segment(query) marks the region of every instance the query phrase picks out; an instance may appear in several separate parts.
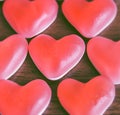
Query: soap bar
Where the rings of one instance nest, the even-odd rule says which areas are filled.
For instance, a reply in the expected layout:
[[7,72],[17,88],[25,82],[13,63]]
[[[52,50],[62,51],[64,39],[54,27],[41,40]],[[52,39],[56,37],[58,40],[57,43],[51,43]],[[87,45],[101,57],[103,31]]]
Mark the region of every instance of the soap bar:
[[5,0],[3,6],[3,13],[6,19],[13,29],[18,33],[22,35],[27,38],[30,38],[42,32],[46,29],[53,23],[57,16],[58,8],[58,4],[57,6],[56,0]]

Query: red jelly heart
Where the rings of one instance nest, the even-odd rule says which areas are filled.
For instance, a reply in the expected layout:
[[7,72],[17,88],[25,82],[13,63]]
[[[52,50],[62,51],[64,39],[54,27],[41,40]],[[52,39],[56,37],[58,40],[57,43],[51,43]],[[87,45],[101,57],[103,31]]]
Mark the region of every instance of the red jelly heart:
[[4,4],[3,5],[3,13],[5,17],[8,22],[17,33],[19,33],[25,37],[29,38],[34,36],[40,33],[46,29],[49,25],[51,25],[56,18],[58,10],[58,6],[55,0],[5,0]]
[[45,81],[41,80],[36,80],[32,81],[26,85],[24,86],[20,86],[17,84],[11,81],[5,80],[0,80],[0,113],[3,115],[40,115],[44,112],[48,105],[50,101],[51,97],[51,90]]
[[7,79],[15,73],[20,67],[23,63],[26,57],[28,50],[28,44],[25,38],[24,38],[17,34],[13,35],[9,37],[2,41],[0,41],[0,79]]
[[108,79],[102,76],[99,76],[94,78],[87,83],[86,84],[73,79],[66,79],[61,82],[58,87],[58,95],[57,93],[60,102],[61,102],[62,105],[70,115],[103,115],[103,114],[106,110],[111,104],[112,103],[115,96],[115,88],[111,81]]
[[85,46],[84,42],[79,36],[75,35],[71,35],[63,37],[62,39],[58,40],[53,39],[52,37],[47,35],[42,34],[33,39],[32,40],[29,45],[29,51],[32,58],[34,62],[38,68],[48,79],[52,80],[56,80],[62,77],[76,65],[81,59],[83,55],[85,50]]
[[88,56],[90,60],[96,68],[100,73],[101,74],[105,76],[110,78],[113,82],[115,84],[120,84],[120,52],[119,54],[120,50],[120,41],[116,42],[113,41],[109,39],[103,37],[97,36],[99,37],[96,37],[92,39],[88,42],[87,49]]
[[101,0],[64,0],[63,4],[62,5],[62,9],[65,16],[72,25],[84,36],[88,38],[89,38],[93,37],[97,35],[102,31],[112,22],[116,15],[117,9],[115,4],[113,0],[104,0],[104,2]]

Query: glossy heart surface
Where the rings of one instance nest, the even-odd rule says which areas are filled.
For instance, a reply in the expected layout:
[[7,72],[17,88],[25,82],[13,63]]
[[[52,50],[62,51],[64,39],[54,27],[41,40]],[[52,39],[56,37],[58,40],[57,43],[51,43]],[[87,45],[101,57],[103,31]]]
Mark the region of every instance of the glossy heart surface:
[[116,42],[111,40],[107,38],[98,36],[99,37],[96,37],[92,39],[88,42],[87,49],[87,53],[90,60],[98,71],[99,71],[99,73],[105,76],[110,78],[113,82],[115,84],[120,84],[120,52],[119,54],[120,50],[120,41],[118,41]]
[[97,35],[101,32],[112,22],[116,15],[117,11],[116,5],[113,0],[104,0],[104,2],[100,0],[64,0],[63,4],[62,5],[62,9],[65,16],[72,25],[84,36],[88,38],[89,38],[93,37]]
[[50,101],[51,97],[51,90],[45,81],[39,79],[32,81],[26,85],[24,86],[20,86],[17,84],[11,81],[7,80],[0,80],[0,113],[3,115],[40,115],[44,112],[48,105]]
[[13,34],[15,35],[12,35],[8,37],[2,41],[0,41],[0,79],[8,79],[10,77],[20,68],[24,61],[28,52],[28,44],[26,40],[26,39],[21,36],[17,34]]
[[64,80],[59,84],[57,92],[58,98],[61,104],[70,115],[103,115],[103,114],[106,110],[111,104],[112,103],[115,96],[115,88],[112,82],[108,79],[102,76],[98,76],[86,83],[83,83],[73,79],[69,78]]
[[58,10],[58,6],[55,0],[5,0],[4,4],[3,5],[3,13],[6,19],[13,29],[18,33],[22,35],[27,38],[30,38],[42,32],[52,24],[56,18]]
[[56,80],[61,78],[62,77],[76,65],[81,59],[83,55],[85,50],[85,46],[84,42],[79,36],[75,35],[64,36],[64,37],[58,40],[56,40],[50,36],[43,34],[42,34],[32,39],[29,45],[29,51],[30,55],[33,60],[35,64],[38,68],[48,79],[52,80]]

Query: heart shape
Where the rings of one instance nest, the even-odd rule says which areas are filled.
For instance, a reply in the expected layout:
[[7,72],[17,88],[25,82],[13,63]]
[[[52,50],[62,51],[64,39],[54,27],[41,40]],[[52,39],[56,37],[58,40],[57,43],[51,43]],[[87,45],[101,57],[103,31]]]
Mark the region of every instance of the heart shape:
[[5,1],[3,5],[3,13],[6,19],[13,29],[18,33],[22,35],[27,38],[30,38],[42,32],[52,24],[56,18],[58,10],[58,6],[55,0],[43,0],[45,1],[39,0],[5,0]]
[[110,78],[113,82],[115,84],[120,84],[120,53],[119,55],[120,47],[120,41],[116,42],[113,41],[104,37],[97,36],[99,37],[96,37],[92,39],[88,42],[87,49],[87,53],[90,60],[95,67],[99,72],[101,74],[105,76]]
[[54,39],[50,36],[43,34],[40,35],[33,39],[31,41],[29,44],[29,51],[30,55],[32,58],[34,62],[38,68],[48,79],[52,80],[56,80],[61,78],[62,77],[76,65],[81,59],[83,55],[85,50],[85,46],[84,42],[80,37],[76,35],[72,35],[66,36],[59,40],[56,40]]
[[97,35],[101,32],[112,22],[115,17],[117,13],[117,10],[116,5],[113,0],[105,0],[104,3],[100,0],[64,0],[63,4],[62,5],[62,9],[65,16],[72,25],[84,36],[88,38],[89,38],[93,37]]
[[62,105],[70,115],[103,115],[103,114],[106,110],[112,103],[114,99],[115,95],[115,88],[112,82],[108,79],[102,76],[99,76],[94,78],[87,83],[86,84],[70,78],[64,80],[59,84],[57,92],[58,98]]
[[9,37],[2,41],[0,41],[0,79],[7,79],[13,75],[20,67],[23,63],[27,55],[28,51],[28,44],[25,38],[24,39],[21,35],[15,34],[10,36]]
[[51,98],[51,90],[45,81],[36,79],[32,81],[26,85],[24,86],[20,86],[17,84],[11,81],[7,80],[0,80],[0,113],[3,115],[41,115],[45,110],[47,108]]

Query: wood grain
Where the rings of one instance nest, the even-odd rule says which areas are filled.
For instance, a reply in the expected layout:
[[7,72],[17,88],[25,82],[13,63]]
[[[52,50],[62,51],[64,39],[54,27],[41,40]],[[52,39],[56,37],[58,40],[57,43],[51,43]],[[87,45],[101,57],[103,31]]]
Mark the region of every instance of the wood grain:
[[[88,58],[86,52],[84,56],[82,59],[76,67],[75,67],[69,72],[61,79],[56,81],[51,81],[46,79],[42,74],[36,67],[30,57],[28,53],[28,55],[24,63],[21,67],[10,79],[11,80],[21,85],[24,85],[32,80],[37,79],[43,79],[48,83],[51,88],[53,93],[52,95],[52,99],[50,104],[46,111],[45,111],[43,115],[67,115],[68,113],[63,109],[58,100],[56,92],[57,92],[57,87],[58,85],[63,79],[68,78],[73,78],[83,82],[87,82],[88,81],[99,74],[90,62]],[[61,10],[61,5],[63,0],[57,0],[57,1],[59,5],[59,11],[58,16],[54,23],[47,29],[42,33],[50,35],[57,39],[59,39],[64,36],[66,35],[73,34],[73,33],[78,35],[82,37],[87,45],[88,40],[79,34],[74,27],[72,27],[70,23],[66,20]],[[107,37],[115,41],[120,40],[120,0],[114,0],[118,8],[118,12],[116,17],[114,21],[100,34],[102,36]],[[15,32],[9,25],[4,18],[4,17],[2,13],[2,8],[3,2],[0,2],[0,40],[2,40],[11,35],[15,33]],[[120,85],[117,85],[116,88],[116,96],[114,101],[112,104],[105,113],[104,115],[120,115]],[[31,39],[28,40],[28,41],[29,42]]]

